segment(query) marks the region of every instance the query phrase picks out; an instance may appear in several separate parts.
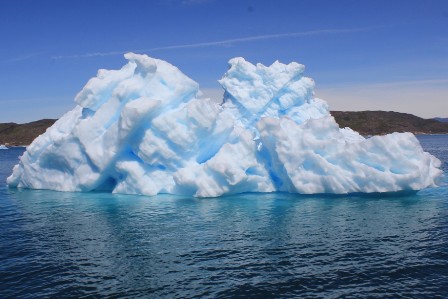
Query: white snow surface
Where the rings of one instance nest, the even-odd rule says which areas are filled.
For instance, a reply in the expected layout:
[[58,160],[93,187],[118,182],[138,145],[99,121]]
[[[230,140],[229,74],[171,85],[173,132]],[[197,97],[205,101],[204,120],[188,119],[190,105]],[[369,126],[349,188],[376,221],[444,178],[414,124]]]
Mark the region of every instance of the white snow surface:
[[119,193],[153,195],[164,193],[211,197],[244,192],[272,192],[277,191],[307,194],[321,193],[386,192],[421,189],[435,185],[435,180],[442,173],[439,160],[423,150],[414,135],[409,133],[398,133],[366,139],[349,128],[340,129],[329,111],[327,103],[314,97],[314,80],[303,76],[304,66],[297,63],[284,64],[277,61],[270,66],[254,65],[241,58],[230,59],[230,68],[219,82],[225,90],[222,104],[207,98],[201,98],[198,84],[169,63],[143,55],[128,53],[124,56],[129,62],[119,70],[99,70],[97,76],[91,79],[75,98],[77,106],[66,114],[29,146],[7,180],[8,185],[12,187],[84,192],[98,190]]

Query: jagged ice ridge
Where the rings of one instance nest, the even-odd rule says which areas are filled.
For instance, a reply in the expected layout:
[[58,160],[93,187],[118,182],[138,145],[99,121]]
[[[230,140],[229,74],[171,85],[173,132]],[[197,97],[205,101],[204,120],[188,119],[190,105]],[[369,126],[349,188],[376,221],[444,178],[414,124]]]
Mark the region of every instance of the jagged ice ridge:
[[99,70],[97,76],[89,80],[75,99],[77,106],[65,115],[29,146],[7,180],[8,185],[13,187],[67,191],[87,191],[100,190],[118,193],[154,195],[161,193],[193,195],[200,197],[211,197],[244,192],[271,192],[278,191],[307,194],[319,193],[386,192],[421,189],[435,185],[435,180],[441,173],[439,160],[423,150],[414,135],[409,133],[398,133],[366,139],[351,129],[338,127],[325,102],[314,97],[314,80],[303,76],[304,66],[294,62],[286,65],[277,61],[270,66],[254,65],[241,58],[230,59],[230,67],[220,81],[225,93],[221,104],[201,96],[198,84],[167,62],[128,52],[125,57],[129,62],[119,70]]

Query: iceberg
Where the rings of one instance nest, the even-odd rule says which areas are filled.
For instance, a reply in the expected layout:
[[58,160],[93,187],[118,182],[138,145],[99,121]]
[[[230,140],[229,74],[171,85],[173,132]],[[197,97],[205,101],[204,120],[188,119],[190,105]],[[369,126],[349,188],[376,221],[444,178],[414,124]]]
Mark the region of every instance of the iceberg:
[[93,191],[148,195],[163,193],[210,197],[247,192],[285,192],[306,194],[327,193],[333,194],[387,192],[417,190],[436,185],[436,180],[442,173],[439,160],[423,150],[415,136],[410,133],[401,133],[365,138],[349,128],[340,128],[330,114],[327,102],[314,97],[314,81],[304,76],[305,66],[294,62],[287,64],[276,62],[269,66],[252,64],[240,57],[229,60],[230,67],[219,82],[225,91],[221,103],[202,97],[198,84],[168,62],[129,52],[125,57],[128,61],[120,70],[100,70],[75,97],[76,107],[67,113],[27,148],[7,181],[10,187],[88,192]]
[[0,150],[4,150],[8,149],[8,147],[4,145],[0,145]]

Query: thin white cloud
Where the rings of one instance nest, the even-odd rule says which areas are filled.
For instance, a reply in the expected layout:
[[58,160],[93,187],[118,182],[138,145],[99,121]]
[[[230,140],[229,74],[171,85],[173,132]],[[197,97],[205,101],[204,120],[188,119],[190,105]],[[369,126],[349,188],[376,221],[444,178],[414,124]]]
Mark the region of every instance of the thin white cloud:
[[10,63],[24,61],[33,58],[37,56],[39,56],[45,53],[46,52],[39,52],[35,53],[32,53],[19,56],[10,58],[5,60],[0,61],[2,63]]
[[[157,47],[146,49],[132,50],[132,52],[149,52],[165,50],[171,50],[193,48],[198,48],[222,46],[227,46],[235,44],[249,42],[267,40],[311,36],[333,34],[339,34],[360,32],[370,30],[379,27],[368,27],[364,28],[344,29],[328,29],[299,32],[283,33],[261,35],[230,39],[215,41],[196,43],[176,45]],[[97,52],[78,55],[64,56],[53,56],[52,59],[75,58],[80,58],[104,56],[120,55],[130,51],[129,49],[125,51]]]
[[169,46],[152,48],[147,50],[148,51],[167,50],[174,49],[193,48],[197,48],[226,45],[238,43],[255,41],[275,39],[285,38],[292,37],[309,36],[325,34],[348,33],[353,32],[357,32],[362,31],[367,29],[327,29],[325,30],[319,30],[303,32],[286,33],[278,34],[274,34],[254,36],[248,37],[229,39],[225,40],[208,42],[189,44]]
[[162,5],[167,6],[165,5],[174,6],[195,6],[202,5],[214,2],[216,0],[160,0],[156,3],[159,5]]

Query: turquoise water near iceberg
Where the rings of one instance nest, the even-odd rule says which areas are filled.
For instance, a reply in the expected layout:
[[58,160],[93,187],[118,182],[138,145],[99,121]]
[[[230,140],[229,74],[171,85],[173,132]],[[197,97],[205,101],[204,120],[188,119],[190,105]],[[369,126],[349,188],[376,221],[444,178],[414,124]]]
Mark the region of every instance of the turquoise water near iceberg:
[[[23,148],[0,150],[0,287],[0,298],[33,298],[52,297],[89,298],[93,297],[202,298],[280,298],[301,297],[324,298],[448,298],[448,181],[446,177],[441,179],[442,187],[423,190],[414,194],[357,196],[305,196],[276,193],[272,194],[247,194],[218,198],[201,199],[168,195],[152,197],[117,195],[102,193],[70,193],[36,190],[8,189],[4,183]],[[424,148],[443,160],[443,170],[448,173],[448,135],[418,136]]]

